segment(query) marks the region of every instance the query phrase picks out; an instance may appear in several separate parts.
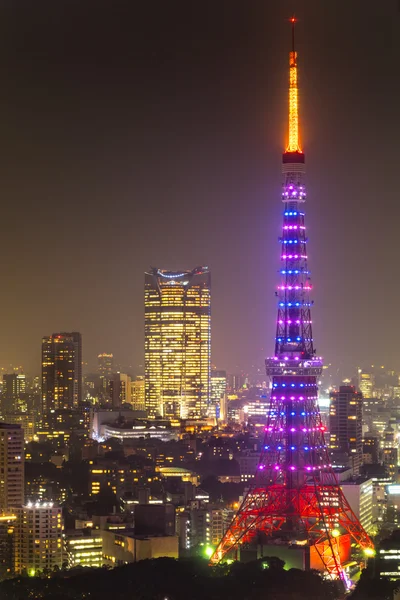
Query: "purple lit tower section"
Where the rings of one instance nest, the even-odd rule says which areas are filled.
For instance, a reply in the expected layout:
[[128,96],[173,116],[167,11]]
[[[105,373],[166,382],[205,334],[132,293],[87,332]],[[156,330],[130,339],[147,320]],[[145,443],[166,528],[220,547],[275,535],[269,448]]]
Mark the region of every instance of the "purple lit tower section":
[[293,46],[289,56],[289,140],[282,162],[283,182],[282,199],[284,208],[281,242],[281,280],[276,293],[278,300],[278,314],[274,356],[266,360],[266,370],[271,382],[270,405],[262,452],[254,482],[211,559],[212,564],[229,557],[237,558],[239,548],[261,540],[266,544],[283,543],[290,545],[308,546],[310,553],[317,557],[317,563],[331,578],[340,580],[347,586],[345,571],[342,566],[343,550],[342,534],[350,534],[357,547],[368,555],[373,553],[373,544],[352,511],[339,485],[331,465],[318,406],[318,379],[322,371],[322,359],[316,356],[313,342],[310,297],[311,286],[307,255],[307,243],[304,206],[306,200],[305,175],[305,159],[299,143],[297,71],[297,54],[294,49],[294,24],[293,20]]

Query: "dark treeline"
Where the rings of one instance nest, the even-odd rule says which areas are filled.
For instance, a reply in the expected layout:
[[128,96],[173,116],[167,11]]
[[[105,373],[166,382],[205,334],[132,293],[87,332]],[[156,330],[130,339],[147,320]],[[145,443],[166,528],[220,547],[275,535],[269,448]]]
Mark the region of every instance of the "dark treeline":
[[0,583],[0,600],[25,600],[29,598],[49,600],[80,600],[85,599],[104,600],[206,600],[336,600],[339,596],[339,592],[334,583],[326,581],[317,572],[306,572],[295,569],[285,570],[283,561],[274,558],[251,562],[211,567],[203,560],[180,560],[161,558],[141,562],[111,569],[92,569],[74,574],[68,571],[51,578],[38,578],[22,577]]

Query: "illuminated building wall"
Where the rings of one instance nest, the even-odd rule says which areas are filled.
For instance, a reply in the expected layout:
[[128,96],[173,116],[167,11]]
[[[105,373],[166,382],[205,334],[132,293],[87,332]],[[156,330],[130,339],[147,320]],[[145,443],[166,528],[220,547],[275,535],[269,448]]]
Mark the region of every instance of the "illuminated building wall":
[[359,369],[359,389],[362,394],[364,398],[372,398],[374,394],[375,379],[373,375],[369,373],[363,372]]
[[330,443],[330,449],[346,453],[349,455],[354,473],[358,474],[362,461],[363,448],[362,443],[362,394],[356,391],[354,387],[350,386],[340,386],[339,391],[335,391],[330,394],[331,401],[329,419]]
[[64,409],[77,407],[82,398],[82,339],[80,333],[74,332],[70,333],[57,333],[43,338],[42,343],[42,409],[45,413],[53,409]]
[[221,406],[221,401],[226,395],[227,383],[227,379],[226,372],[224,371],[213,370],[211,373],[211,380],[210,395],[209,412],[210,416],[220,418]]
[[130,401],[134,410],[145,410],[145,380],[143,376],[138,376],[133,380],[131,382],[131,397]]
[[166,418],[200,417],[207,414],[210,389],[210,326],[211,322],[210,305],[210,273],[206,267],[199,267],[191,271],[179,272],[163,271],[155,268],[145,274],[145,396],[146,408],[152,416],[160,414]]
[[90,535],[83,535],[82,531],[72,531],[64,535],[64,546],[67,557],[68,565],[69,568],[73,568],[77,566],[90,567],[100,567],[103,565],[102,554],[102,535],[97,531]]
[[16,519],[16,515],[10,512],[0,514],[0,581],[13,576],[14,574],[14,560],[13,556],[14,540],[14,532]]
[[0,423],[0,511],[8,510],[10,507],[24,504],[24,432],[21,425]]
[[14,557],[15,573],[19,574],[26,571],[32,577],[39,571],[52,571],[55,566],[62,567],[63,559],[63,544],[62,539],[63,525],[61,508],[54,506],[51,502],[42,504],[38,503],[33,504],[29,503],[25,506],[13,508],[17,518],[15,529],[15,540]]
[[7,413],[7,421],[13,424],[20,424],[23,429],[25,442],[29,442],[33,441],[35,434],[35,416],[33,411],[28,412],[12,413]]
[[11,374],[4,374],[3,378],[2,409],[3,417],[5,412],[6,413],[15,411],[19,409],[23,406],[25,406],[26,400],[26,378],[24,374],[19,374],[13,373]]
[[343,481],[340,485],[354,513],[359,520],[365,531],[370,532],[373,524],[373,483],[372,479],[359,478],[355,480]]

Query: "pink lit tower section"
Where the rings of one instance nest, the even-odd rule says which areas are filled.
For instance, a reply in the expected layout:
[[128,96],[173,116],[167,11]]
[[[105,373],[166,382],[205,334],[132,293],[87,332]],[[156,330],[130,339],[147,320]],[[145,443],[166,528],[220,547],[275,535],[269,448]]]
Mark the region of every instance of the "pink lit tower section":
[[284,206],[281,245],[281,281],[277,289],[278,313],[274,356],[266,360],[266,370],[271,382],[270,408],[261,457],[253,484],[211,559],[212,564],[228,558],[238,558],[238,551],[261,540],[264,545],[285,543],[289,546],[307,546],[311,563],[326,571],[329,576],[348,585],[342,563],[346,558],[345,545],[350,550],[350,538],[354,541],[360,556],[373,553],[373,544],[352,511],[339,485],[331,464],[317,401],[318,395],[317,381],[322,371],[322,359],[316,356],[312,331],[310,292],[312,288],[308,268],[307,245],[304,205],[307,197],[305,183],[305,157],[299,142],[297,55],[294,45],[294,19],[292,19],[292,49],[289,55],[289,128],[288,143],[282,159],[283,184],[282,201]]

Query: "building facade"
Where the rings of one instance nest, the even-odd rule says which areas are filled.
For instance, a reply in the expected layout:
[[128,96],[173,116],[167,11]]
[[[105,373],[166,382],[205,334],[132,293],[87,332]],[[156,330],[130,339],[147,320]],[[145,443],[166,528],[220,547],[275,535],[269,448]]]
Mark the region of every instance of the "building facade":
[[358,474],[362,463],[363,448],[362,435],[362,403],[363,395],[352,386],[340,386],[339,390],[331,393],[330,398],[329,428],[330,434],[330,446],[331,450],[342,453],[346,453],[349,457],[354,474]]
[[131,403],[131,377],[127,374],[118,372],[113,374],[111,381],[110,380],[112,405],[115,408],[120,406],[126,403]]
[[24,431],[20,424],[12,424],[0,423],[0,469],[1,473],[0,482],[0,511],[4,511],[14,506],[22,506],[24,502]]
[[78,406],[82,399],[82,338],[80,333],[76,332],[68,333],[57,333],[44,337],[42,341],[42,412],[47,412],[54,409],[66,409]]
[[102,353],[98,355],[98,373],[102,376],[110,377],[114,371],[114,359],[112,353]]
[[210,388],[211,321],[210,298],[210,273],[207,267],[199,267],[190,271],[176,272],[166,271],[154,268],[145,275],[145,396],[146,408],[151,416],[161,415],[166,418],[189,418],[205,416],[208,411]]
[[49,574],[57,567],[61,568],[63,561],[63,542],[62,538],[63,528],[61,508],[55,506],[51,503],[28,503],[27,505],[13,509],[17,517],[15,531],[14,564],[16,574],[26,573],[33,576],[40,572]]
[[213,417],[221,418],[221,406],[223,403],[226,395],[227,385],[227,378],[226,371],[218,370],[212,370],[211,375],[209,414],[212,418]]
[[13,553],[14,547],[14,540],[16,515],[10,512],[2,512],[0,515],[0,581],[8,578],[14,576],[14,557]]
[[367,533],[371,532],[373,524],[373,480],[361,477],[359,478],[341,482],[341,487],[348,501],[353,512]]
[[139,411],[145,410],[145,380],[143,376],[138,376],[131,381],[131,403],[134,410],[141,410]]
[[18,410],[25,404],[26,388],[26,378],[24,374],[11,373],[13,374],[4,374],[3,377],[2,410],[4,417],[4,413],[16,412]]
[[103,563],[102,556],[102,537],[99,531],[94,531],[90,533],[85,533],[81,530],[74,530],[64,535],[65,562],[68,562],[68,567],[73,568],[78,566],[89,567],[101,567]]

